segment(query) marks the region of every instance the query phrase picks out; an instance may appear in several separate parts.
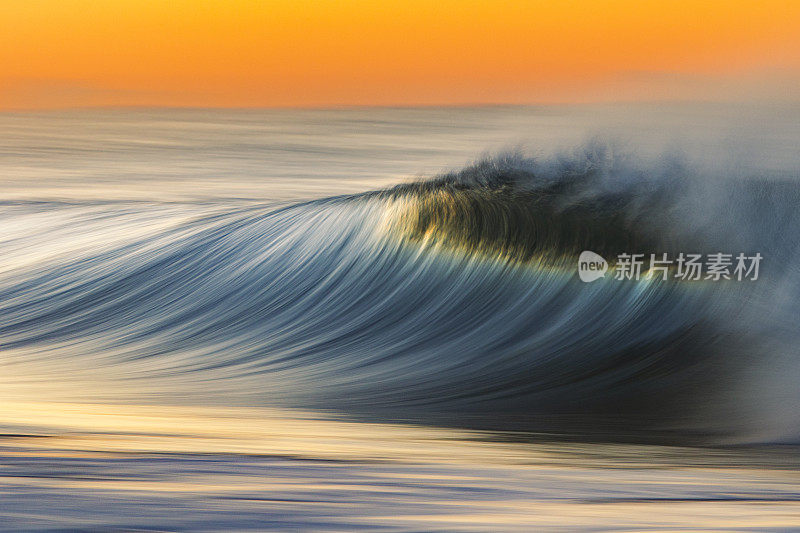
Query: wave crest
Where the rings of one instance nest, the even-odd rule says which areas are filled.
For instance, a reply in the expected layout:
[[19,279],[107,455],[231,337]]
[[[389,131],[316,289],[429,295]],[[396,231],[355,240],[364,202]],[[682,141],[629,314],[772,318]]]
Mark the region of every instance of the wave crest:
[[[76,259],[62,259],[45,268],[29,266],[0,275],[0,337],[9,369],[33,368],[40,379],[65,380],[70,373],[93,381],[105,395],[154,395],[205,401],[263,402],[338,409],[344,412],[492,428],[566,432],[605,438],[739,435],[762,414],[741,418],[742,407],[774,405],[769,386],[750,387],[753,377],[773,368],[784,377],[798,375],[793,344],[798,297],[797,238],[775,235],[797,235],[796,186],[759,181],[722,188],[729,201],[712,210],[710,198],[719,198],[721,190],[687,179],[688,168],[666,157],[660,165],[643,166],[603,149],[586,147],[579,156],[538,161],[513,154],[483,160],[460,171],[380,191],[275,208],[261,207],[218,213]],[[761,251],[771,262],[760,283],[692,286],[652,283],[580,283],[568,259],[585,248],[604,253],[715,250],[733,246],[742,251]],[[111,204],[105,214],[72,206],[87,232],[119,215]],[[797,415],[784,411],[773,424],[793,427]],[[458,254],[429,253],[430,246],[466,252]],[[747,232],[730,230],[733,222],[746,222]],[[800,405],[794,392],[782,405]],[[549,265],[569,265],[571,270],[540,268]]]

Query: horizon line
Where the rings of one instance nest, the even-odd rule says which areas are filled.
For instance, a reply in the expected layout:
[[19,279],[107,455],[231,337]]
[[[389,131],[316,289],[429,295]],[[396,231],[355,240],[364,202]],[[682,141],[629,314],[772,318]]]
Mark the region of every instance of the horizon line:
[[749,104],[770,105],[800,105],[800,100],[764,98],[664,98],[662,99],[640,99],[577,101],[554,101],[550,102],[534,101],[521,103],[501,102],[450,103],[380,104],[328,104],[295,106],[291,105],[260,105],[256,106],[242,105],[163,105],[153,104],[94,105],[4,108],[0,107],[0,114],[20,114],[46,112],[137,110],[169,110],[178,111],[182,110],[259,111],[336,111],[382,109],[388,110],[419,109],[461,109],[506,108],[561,107],[578,107],[611,105],[696,104],[745,105]]

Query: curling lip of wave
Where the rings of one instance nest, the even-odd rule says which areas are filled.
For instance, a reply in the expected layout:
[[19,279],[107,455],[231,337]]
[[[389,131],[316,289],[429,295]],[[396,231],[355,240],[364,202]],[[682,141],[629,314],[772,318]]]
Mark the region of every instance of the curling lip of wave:
[[584,250],[590,249],[610,258],[622,253],[672,252],[679,250],[704,250],[708,245],[688,233],[670,232],[673,222],[667,218],[686,185],[675,168],[669,179],[647,179],[643,174],[624,188],[610,182],[608,175],[617,169],[607,168],[605,152],[588,152],[584,157],[560,161],[556,168],[542,168],[534,161],[515,154],[482,160],[457,172],[452,172],[434,179],[399,185],[390,189],[366,194],[367,199],[379,198],[386,203],[384,227],[386,231],[413,243],[430,243],[442,248],[500,258],[517,263],[532,262],[539,266],[556,265],[574,265],[574,259]]

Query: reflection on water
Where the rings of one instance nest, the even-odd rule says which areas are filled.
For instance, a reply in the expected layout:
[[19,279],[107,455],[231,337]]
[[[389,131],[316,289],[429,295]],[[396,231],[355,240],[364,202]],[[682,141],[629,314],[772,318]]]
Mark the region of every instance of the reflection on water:
[[489,531],[648,529],[786,530],[800,524],[800,476],[795,448],[727,449],[545,442],[506,442],[489,433],[444,430],[404,425],[347,422],[321,413],[268,409],[13,403],[0,407],[0,495],[0,530],[80,528],[95,530],[221,530],[256,531],[271,527],[281,530],[349,531],[357,529],[400,531],[436,530]]

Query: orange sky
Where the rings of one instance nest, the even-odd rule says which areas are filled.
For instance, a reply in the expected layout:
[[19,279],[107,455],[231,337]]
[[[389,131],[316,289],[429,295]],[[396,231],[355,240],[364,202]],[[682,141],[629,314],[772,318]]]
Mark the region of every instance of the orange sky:
[[315,0],[0,0],[0,109],[37,108],[103,105],[237,106],[295,106],[557,102],[675,98],[796,97],[800,70],[800,2],[796,0],[593,0],[536,1],[508,0]]

